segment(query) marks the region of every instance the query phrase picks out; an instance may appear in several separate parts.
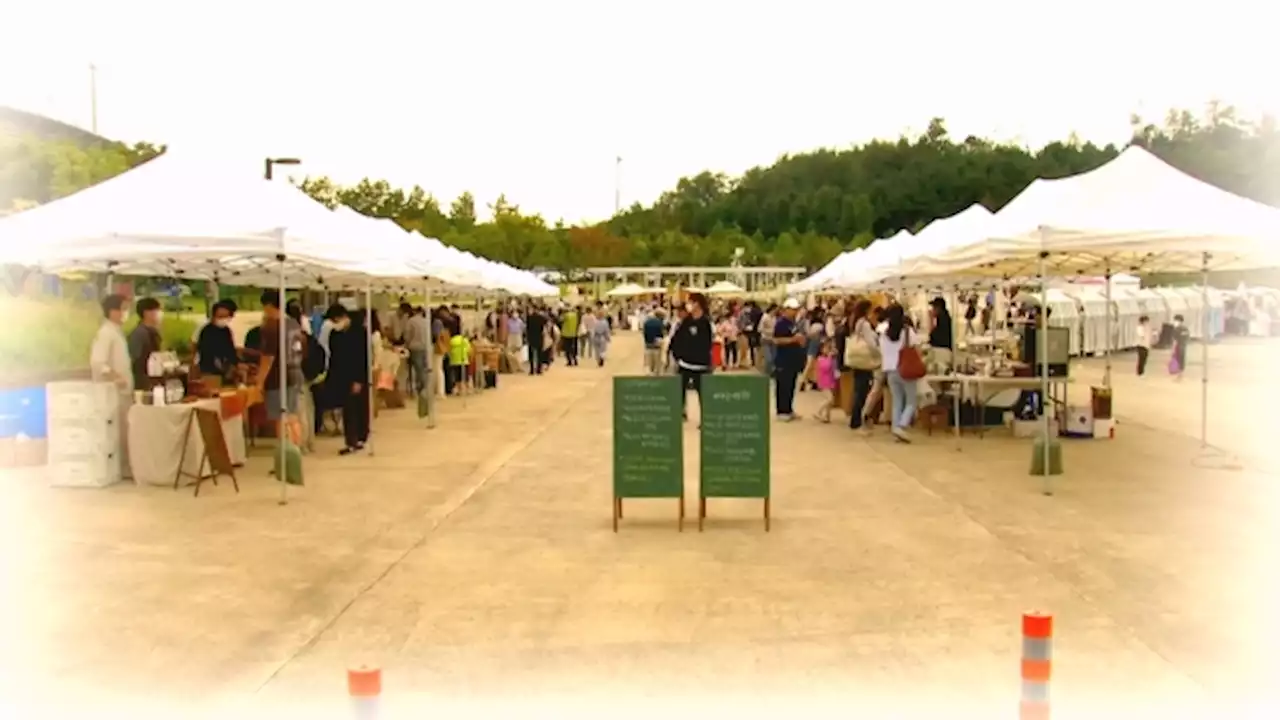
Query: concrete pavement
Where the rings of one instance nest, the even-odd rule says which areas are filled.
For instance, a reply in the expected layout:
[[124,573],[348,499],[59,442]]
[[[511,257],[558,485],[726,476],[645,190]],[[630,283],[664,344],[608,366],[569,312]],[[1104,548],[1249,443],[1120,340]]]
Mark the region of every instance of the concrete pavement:
[[[346,717],[344,669],[360,662],[384,667],[387,710],[436,717],[568,717],[631,713],[846,716],[853,709],[881,716],[1011,717],[1018,697],[1019,613],[1044,608],[1057,616],[1055,717],[1205,716],[1214,703],[1248,704],[1271,678],[1277,493],[1268,470],[1250,461],[1237,473],[1202,467],[1191,427],[1179,419],[1200,395],[1196,382],[1116,378],[1121,431],[1115,441],[1069,443],[1059,493],[1046,499],[1026,473],[1030,451],[1026,441],[966,438],[960,452],[945,433],[907,447],[809,421],[774,428],[774,529],[761,531],[758,502],[717,501],[706,532],[675,533],[671,501],[629,502],[622,533],[610,532],[610,376],[639,370],[639,342],[623,334],[607,368],[555,366],[544,378],[504,376],[499,391],[445,403],[437,430],[426,431],[407,409],[378,419],[374,457],[337,458],[335,446],[307,465],[307,486],[278,508],[264,453],[246,470],[239,497],[223,486],[199,497],[149,487],[70,492],[45,488],[37,477],[6,477],[2,484],[5,574],[4,695],[166,711]],[[1220,431],[1251,458],[1260,455],[1239,404],[1250,400],[1248,368],[1263,347],[1226,347]],[[696,412],[686,431],[686,479],[696,489]],[[799,408],[811,412],[821,399],[804,393]]]

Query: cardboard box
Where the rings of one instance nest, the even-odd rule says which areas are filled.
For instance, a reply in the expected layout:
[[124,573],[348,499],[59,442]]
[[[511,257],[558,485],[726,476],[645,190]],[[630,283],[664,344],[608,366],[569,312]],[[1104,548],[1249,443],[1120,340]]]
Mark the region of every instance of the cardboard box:
[[[1013,433],[1015,438],[1034,438],[1040,434],[1044,423],[1041,419],[1031,421],[1019,420],[1013,420]],[[1056,419],[1050,419],[1050,433],[1051,437],[1055,437],[1059,435],[1059,425]]]

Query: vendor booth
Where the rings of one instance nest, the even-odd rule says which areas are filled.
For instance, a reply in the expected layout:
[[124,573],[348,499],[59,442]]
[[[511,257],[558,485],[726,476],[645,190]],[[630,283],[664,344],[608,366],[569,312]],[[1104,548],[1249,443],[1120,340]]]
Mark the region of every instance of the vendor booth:
[[[169,152],[139,167],[73,195],[0,220],[0,264],[26,265],[50,272],[80,271],[200,280],[277,289],[283,299],[290,288],[355,289],[363,293],[367,328],[374,289],[410,283],[426,286],[465,277],[484,290],[529,294],[555,294],[555,289],[527,273],[462,254],[436,251],[393,224],[349,212],[332,212],[290,185],[274,183],[202,160]],[[179,458],[177,472],[190,471],[188,458],[217,455],[228,466],[243,458],[243,438],[236,421],[246,403],[236,404],[237,389],[205,388],[205,395],[192,394],[199,383],[167,378],[165,392],[120,396],[117,404],[138,427],[126,433],[125,457],[138,449],[140,481],[157,483],[174,468],[174,448]],[[199,415],[203,441],[218,435],[221,446],[207,453],[192,443],[190,431]],[[277,468],[292,467],[287,442],[278,442]],[[279,357],[287,355],[286,315],[281,312]],[[287,497],[286,472],[278,471],[282,503]],[[155,441],[165,450],[150,458],[145,447]],[[288,387],[285,362],[278,364],[282,387]],[[100,444],[83,446],[95,454],[111,451]],[[84,458],[68,456],[57,461],[79,462]],[[367,384],[373,385],[371,364]]]
[[[1179,172],[1141,148],[1130,147],[1113,161],[1093,171],[1060,179],[1035,181],[986,224],[963,238],[956,238],[945,251],[915,260],[895,273],[902,282],[934,280],[941,283],[1034,276],[1042,279],[1040,295],[1051,306],[1048,278],[1087,275],[1110,277],[1117,268],[1132,272],[1200,272],[1204,278],[1200,297],[1207,297],[1208,273],[1220,270],[1247,270],[1280,266],[1280,248],[1273,239],[1280,236],[1280,210],[1230,194]],[[1050,427],[1056,419],[1060,428],[1074,413],[1056,410],[1040,414],[1044,440],[1037,445],[1037,473],[1045,476],[1045,492],[1052,490],[1049,478],[1054,468]],[[1213,333],[1202,328],[1210,302],[1203,300],[1193,307],[1180,292],[1159,292],[1155,295],[1169,305],[1169,314],[1183,314],[1190,326],[1198,317],[1202,322],[1201,337]],[[1208,344],[1202,344],[1201,444],[1207,448]],[[1051,354],[1045,352],[1038,358],[1043,396],[1049,397]],[[1109,363],[1096,407],[1110,413]]]

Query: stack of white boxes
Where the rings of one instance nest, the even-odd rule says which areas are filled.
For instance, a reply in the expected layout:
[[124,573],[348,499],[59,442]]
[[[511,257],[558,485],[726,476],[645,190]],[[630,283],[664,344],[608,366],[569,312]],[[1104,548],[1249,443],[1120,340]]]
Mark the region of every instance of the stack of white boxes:
[[59,487],[106,487],[121,480],[121,435],[118,423],[119,396],[117,387],[112,383],[84,381],[50,382],[46,387],[48,440],[48,475],[51,485]]

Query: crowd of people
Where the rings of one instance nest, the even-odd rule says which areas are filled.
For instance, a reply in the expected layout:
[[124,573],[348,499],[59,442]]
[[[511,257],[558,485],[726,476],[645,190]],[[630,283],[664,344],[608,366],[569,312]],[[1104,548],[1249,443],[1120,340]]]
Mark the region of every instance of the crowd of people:
[[[495,385],[498,370],[477,363],[477,355],[491,348],[503,372],[546,373],[558,360],[573,368],[586,359],[603,368],[616,329],[639,321],[646,373],[679,375],[687,392],[700,396],[703,376],[717,368],[732,370],[758,369],[775,381],[775,414],[782,423],[798,420],[794,402],[798,392],[819,392],[827,395],[814,417],[829,424],[834,410],[846,412],[850,429],[865,435],[886,415],[894,438],[906,443],[917,409],[917,373],[904,371],[901,362],[914,363],[926,342],[931,364],[950,365],[955,344],[953,319],[943,298],[931,301],[927,318],[914,319],[902,306],[884,297],[852,297],[806,307],[794,299],[763,306],[752,300],[714,300],[696,293],[679,302],[618,303],[510,300],[489,309],[471,328],[457,303],[429,309],[401,300],[384,325],[380,314],[343,301],[314,309],[309,319],[296,299],[285,303],[277,290],[262,293],[263,321],[237,346],[230,327],[238,309],[231,299],[217,302],[193,338],[195,367],[205,381],[233,385],[257,384],[272,432],[288,431],[295,442],[309,446],[313,436],[329,433],[343,437],[342,456],[360,452],[368,441],[372,411],[402,405],[404,396],[451,396]],[[137,326],[124,334],[125,298],[114,295],[103,300],[104,323],[91,352],[96,376],[117,382],[123,397],[145,386],[149,355],[161,351],[161,306],[154,298],[136,301]],[[990,327],[990,301],[979,311],[975,296],[964,299],[964,333]],[[1187,334],[1179,316],[1174,326],[1170,371],[1179,376],[1186,364]],[[1137,372],[1143,375],[1152,341],[1151,330],[1143,317]],[[285,335],[282,343],[279,331],[283,312]]]
[[916,412],[916,383],[901,376],[898,359],[922,345],[926,336],[932,349],[948,355],[953,347],[951,317],[944,301],[937,299],[932,303],[928,333],[916,329],[913,320],[900,304],[886,302],[878,305],[868,298],[853,298],[807,308],[794,298],[762,307],[754,301],[711,301],[706,295],[691,294],[684,303],[656,303],[641,310],[645,317],[640,328],[645,348],[644,367],[649,374],[673,373],[681,376],[686,391],[700,396],[702,377],[718,366],[727,370],[759,369],[775,381],[775,415],[780,422],[796,422],[795,400],[797,392],[820,392],[828,395],[814,417],[830,423],[832,410],[843,409],[849,414],[849,427],[863,434],[871,431],[873,417],[879,417],[887,388],[892,399],[888,411],[893,437],[902,442],[910,442],[908,431]]

